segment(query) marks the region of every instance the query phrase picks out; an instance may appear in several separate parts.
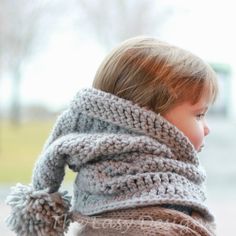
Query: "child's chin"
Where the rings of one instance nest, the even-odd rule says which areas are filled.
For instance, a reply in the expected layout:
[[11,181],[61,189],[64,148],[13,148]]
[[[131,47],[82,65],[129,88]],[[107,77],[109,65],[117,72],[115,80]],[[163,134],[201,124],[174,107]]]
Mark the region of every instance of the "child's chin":
[[198,153],[202,151],[204,147],[204,144],[202,144],[197,151]]

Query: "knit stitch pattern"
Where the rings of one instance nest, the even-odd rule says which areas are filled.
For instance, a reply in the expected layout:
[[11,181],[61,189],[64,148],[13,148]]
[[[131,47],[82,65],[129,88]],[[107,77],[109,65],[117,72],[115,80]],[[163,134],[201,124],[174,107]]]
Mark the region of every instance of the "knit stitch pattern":
[[171,204],[189,207],[199,212],[208,220],[213,221],[213,217],[204,203],[205,199],[204,188],[205,173],[200,164],[196,151],[185,135],[161,116],[154,112],[111,94],[91,88],[79,91],[67,110],[59,117],[36,165],[33,175],[33,187],[37,190],[48,188],[52,194],[59,189],[64,176],[66,163],[74,171],[78,172],[74,187],[73,210],[85,215],[92,215],[114,210],[153,205]]
[[157,206],[148,206],[146,207],[132,208],[108,212],[100,214],[97,216],[85,216],[78,213],[74,215],[74,220],[83,226],[78,233],[77,236],[119,236],[123,235],[128,236],[144,236],[142,235],[154,236],[215,236],[215,225],[206,221],[198,214],[194,213],[190,216],[179,211],[164,208]]

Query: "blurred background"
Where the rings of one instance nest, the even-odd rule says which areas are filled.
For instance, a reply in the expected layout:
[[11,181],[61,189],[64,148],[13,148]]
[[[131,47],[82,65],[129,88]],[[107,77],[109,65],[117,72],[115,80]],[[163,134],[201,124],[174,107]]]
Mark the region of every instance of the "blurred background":
[[[216,103],[211,109],[208,116],[208,122],[212,133],[207,137],[205,150],[200,153],[200,159],[207,172],[208,176],[206,184],[209,208],[215,213],[218,236],[232,235],[235,231],[236,205],[236,145],[234,135],[236,131],[236,79],[235,75],[236,67],[236,35],[234,28],[236,17],[233,1],[192,0],[51,0],[0,0],[0,229],[1,235],[7,236],[15,235],[8,231],[3,221],[8,214],[10,210],[4,201],[12,186],[19,182],[28,184],[31,180],[32,169],[37,158],[58,114],[65,109],[78,89],[91,86],[96,70],[106,54],[121,41],[130,37],[140,35],[149,35],[159,38],[191,51],[210,63],[219,76],[220,94]],[[74,177],[73,173],[68,173],[64,182],[65,188],[71,188]],[[67,235],[73,235],[73,225]]]

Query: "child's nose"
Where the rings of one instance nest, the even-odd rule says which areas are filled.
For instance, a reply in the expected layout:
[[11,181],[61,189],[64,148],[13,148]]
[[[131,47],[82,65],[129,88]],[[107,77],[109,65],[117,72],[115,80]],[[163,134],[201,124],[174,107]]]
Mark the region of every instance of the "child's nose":
[[205,124],[204,129],[204,136],[207,136],[210,132],[210,130],[207,124]]

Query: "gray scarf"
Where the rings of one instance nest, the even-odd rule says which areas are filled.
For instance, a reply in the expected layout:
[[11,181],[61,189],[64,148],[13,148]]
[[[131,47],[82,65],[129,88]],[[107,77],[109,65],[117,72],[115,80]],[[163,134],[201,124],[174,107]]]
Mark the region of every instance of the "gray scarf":
[[[49,138],[46,143],[33,172],[33,187],[18,185],[9,197],[7,203],[13,207],[13,213],[8,219],[8,223],[12,230],[30,233],[27,225],[32,224],[34,235],[38,232],[34,224],[43,231],[49,223],[45,222],[36,209],[40,206],[46,209],[45,202],[54,209],[52,215],[60,209],[59,215],[64,215],[69,210],[70,200],[65,193],[57,193],[63,179],[66,163],[74,171],[78,172],[74,187],[73,212],[78,212],[85,215],[92,215],[115,210],[145,206],[169,204],[188,207],[199,212],[206,220],[213,221],[213,217],[204,204],[205,196],[203,190],[203,183],[205,179],[204,171],[200,167],[198,158],[193,146],[185,136],[174,126],[167,121],[160,115],[116,96],[92,88],[79,91],[67,110],[59,117]],[[25,222],[26,226],[22,226],[22,221],[21,217],[25,208],[15,207],[20,202],[29,205],[32,200],[35,205]],[[58,228],[56,236],[63,231]],[[18,199],[20,195],[24,195],[24,198]],[[56,198],[57,206],[53,203]],[[38,213],[38,219],[34,217]]]

